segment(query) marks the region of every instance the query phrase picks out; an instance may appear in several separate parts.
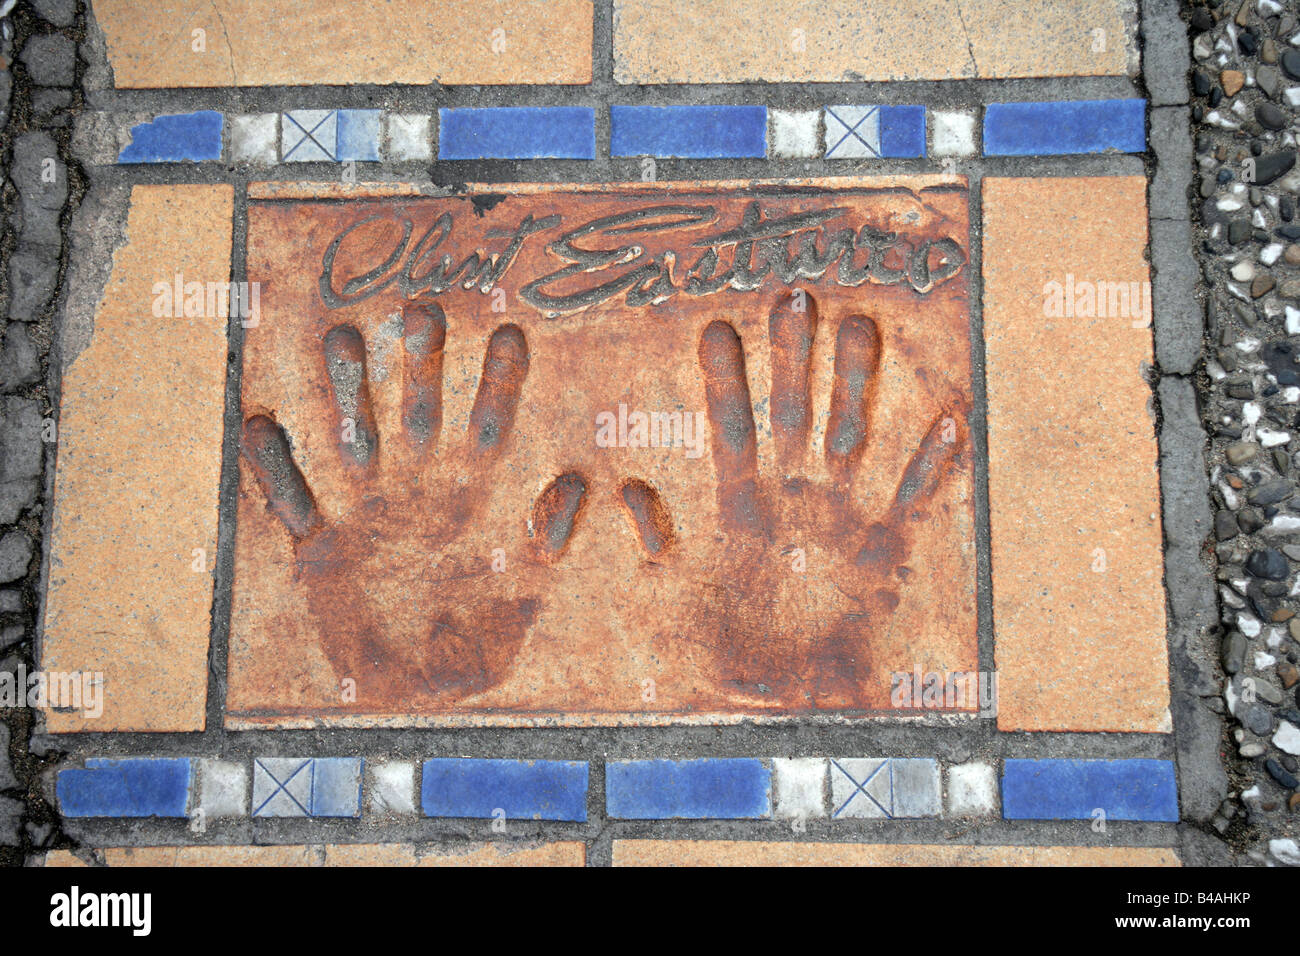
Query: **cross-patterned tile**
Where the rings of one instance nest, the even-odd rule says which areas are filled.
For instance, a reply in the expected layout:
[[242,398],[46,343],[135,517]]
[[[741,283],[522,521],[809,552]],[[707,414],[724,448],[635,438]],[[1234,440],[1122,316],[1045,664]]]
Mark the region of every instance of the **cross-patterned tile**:
[[841,105],[825,107],[826,158],[880,158],[882,154],[880,140],[880,106],[863,106]]
[[837,818],[865,818],[888,819],[938,816],[940,810],[940,788],[939,767],[935,760],[927,758],[842,758],[831,760],[832,788],[832,817]]
[[281,113],[282,161],[289,162],[332,161],[337,160],[338,110],[297,110]]
[[359,815],[361,760],[357,758],[261,758],[254,761],[253,802],[253,817],[342,817]]

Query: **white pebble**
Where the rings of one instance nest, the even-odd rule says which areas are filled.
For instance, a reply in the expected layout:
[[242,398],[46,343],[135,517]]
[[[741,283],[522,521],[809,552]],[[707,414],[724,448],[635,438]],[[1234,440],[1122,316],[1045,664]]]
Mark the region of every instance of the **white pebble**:
[[1286,330],[1288,334],[1300,334],[1300,310],[1288,305],[1285,310],[1286,314]]
[[1257,742],[1243,744],[1239,749],[1240,755],[1245,758],[1252,758],[1260,756],[1265,752],[1265,747],[1261,744]]
[[1242,412],[1245,423],[1249,425],[1254,425],[1259,421],[1262,413],[1262,408],[1260,404],[1253,401],[1244,403]]
[[1261,651],[1256,651],[1254,655],[1254,663],[1256,671],[1262,671],[1269,667],[1271,667],[1276,663],[1276,659],[1271,655]]
[[1295,404],[1300,401],[1300,387],[1285,387],[1281,392],[1282,396],[1282,403],[1287,404]]
[[1216,110],[1206,115],[1205,120],[1212,125],[1228,130],[1236,130],[1240,128],[1240,124],[1233,121],[1225,117]]
[[[1235,491],[1225,483],[1220,483],[1219,488],[1226,507],[1230,510],[1237,510],[1241,504]],[[1297,519],[1297,526],[1300,526],[1300,519]],[[1279,520],[1283,516],[1279,516],[1275,521]]]
[[1251,638],[1258,636],[1261,631],[1261,625],[1259,621],[1252,616],[1244,613],[1237,615],[1237,624],[1238,628],[1246,637]]
[[1220,211],[1229,212],[1237,211],[1241,209],[1243,205],[1239,199],[1229,196],[1225,196],[1216,201],[1216,206]]
[[1293,87],[1287,89],[1283,92],[1283,96],[1289,106],[1300,106],[1300,87]]
[[1274,431],[1266,429],[1258,429],[1258,437],[1262,446],[1268,448],[1287,444],[1291,439],[1290,433],[1286,431]]
[[1274,745],[1289,754],[1300,755],[1300,728],[1289,722],[1284,720],[1279,723],[1279,728],[1273,738]]
[[1243,282],[1250,281],[1255,276],[1254,264],[1248,260],[1243,260],[1232,267],[1231,272],[1232,277]]
[[1300,849],[1295,840],[1287,838],[1285,839],[1273,839],[1269,841],[1269,851],[1278,861],[1291,866],[1300,866]]

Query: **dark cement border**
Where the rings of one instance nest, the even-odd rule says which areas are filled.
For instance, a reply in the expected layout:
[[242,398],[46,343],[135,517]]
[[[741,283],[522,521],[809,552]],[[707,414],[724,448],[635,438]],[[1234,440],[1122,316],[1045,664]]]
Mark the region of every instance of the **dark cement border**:
[[1218,695],[1213,632],[1218,619],[1213,570],[1205,546],[1212,524],[1205,453],[1207,443],[1192,377],[1202,362],[1205,310],[1198,296],[1200,274],[1193,247],[1189,193],[1194,162],[1189,107],[1190,41],[1178,0],[1142,0],[1143,77],[1150,105],[1149,153],[1152,169],[1149,191],[1151,263],[1158,386],[1160,469],[1164,527],[1167,606],[1169,617],[1170,690],[1182,814],[1201,830],[1184,829],[1182,844],[1184,863],[1223,863],[1229,850],[1206,825],[1228,793],[1228,780],[1219,752],[1224,733],[1223,718],[1205,705],[1202,697]]

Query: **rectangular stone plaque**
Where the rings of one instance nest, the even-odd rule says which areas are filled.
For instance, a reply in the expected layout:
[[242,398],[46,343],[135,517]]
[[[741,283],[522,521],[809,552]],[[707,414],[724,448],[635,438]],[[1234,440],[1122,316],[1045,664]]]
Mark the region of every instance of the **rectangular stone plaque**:
[[[404,186],[255,185],[250,188],[247,263],[260,302],[244,333],[241,444],[228,700],[230,726],[712,723],[912,711],[897,693],[918,675],[973,673],[977,669],[967,185],[963,178],[937,176],[792,182],[477,186],[447,196]],[[973,711],[974,697],[932,701],[931,706]]]

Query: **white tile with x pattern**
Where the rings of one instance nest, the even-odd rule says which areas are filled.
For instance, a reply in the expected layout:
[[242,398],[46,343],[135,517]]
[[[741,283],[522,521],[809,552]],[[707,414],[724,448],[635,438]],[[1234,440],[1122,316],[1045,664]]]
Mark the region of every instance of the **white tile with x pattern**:
[[254,761],[253,805],[253,817],[298,817],[311,815],[315,762],[309,758],[261,758]]
[[939,816],[941,789],[938,762],[929,758],[840,758],[831,760],[832,817],[888,819]]
[[838,105],[825,107],[825,158],[881,158],[880,120],[880,107],[876,105]]
[[335,161],[337,152],[337,135],[338,114],[337,110],[297,110],[281,113],[281,128],[282,160],[288,162]]

